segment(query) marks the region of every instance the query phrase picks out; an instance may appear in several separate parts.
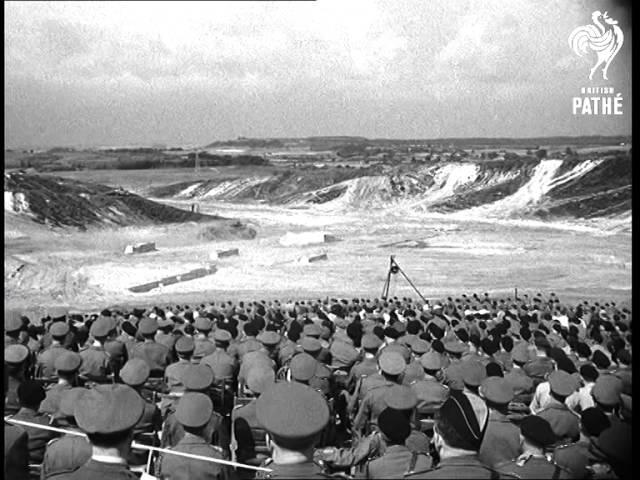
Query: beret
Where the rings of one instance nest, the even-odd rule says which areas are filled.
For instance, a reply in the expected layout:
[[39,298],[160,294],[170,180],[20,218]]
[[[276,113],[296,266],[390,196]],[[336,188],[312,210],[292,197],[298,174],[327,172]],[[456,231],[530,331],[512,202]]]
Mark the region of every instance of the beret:
[[23,327],[22,317],[19,311],[11,310],[5,310],[4,323],[6,333],[7,332],[11,332],[19,330]]
[[230,342],[232,338],[231,334],[228,330],[219,328],[214,332],[213,336],[215,341],[222,342]]
[[292,378],[296,380],[305,382],[311,379],[315,374],[318,364],[317,360],[307,353],[299,353],[293,357],[290,363],[290,369]]
[[408,417],[401,412],[392,408],[387,408],[382,411],[378,417],[378,426],[384,435],[394,444],[404,445],[405,440],[408,438],[411,432],[411,427]]
[[465,385],[472,387],[478,387],[487,376],[486,372],[486,368],[479,362],[475,360],[463,360],[461,363],[461,367],[462,379]]
[[559,370],[562,370],[570,374],[578,372],[575,366],[575,365],[569,357],[563,356],[565,357],[561,357],[556,360],[557,366]]
[[275,346],[280,342],[281,338],[279,334],[273,331],[266,331],[257,336],[257,340],[261,342],[264,346]]
[[578,388],[578,382],[576,378],[563,370],[555,370],[549,375],[548,379],[550,386],[551,392],[564,397],[568,396]]
[[201,331],[210,331],[212,328],[212,323],[210,319],[206,317],[199,317],[195,320],[194,327],[197,329]]
[[384,394],[384,402],[386,403],[387,407],[398,410],[409,410],[415,408],[418,402],[417,394],[409,387],[404,385],[395,385],[385,390],[387,391]]
[[74,416],[79,427],[87,433],[107,434],[129,430],[135,426],[142,416],[145,408],[145,403],[142,397],[133,389],[127,385],[114,384],[110,385],[98,385],[77,398],[74,408]]
[[197,391],[202,391],[208,389],[213,384],[214,378],[214,372],[210,367],[205,364],[191,364],[185,368],[182,374],[181,380],[186,390]]
[[258,367],[257,368],[253,368],[248,372],[246,382],[247,387],[255,394],[260,394],[275,382],[275,374],[273,370],[268,368]]
[[309,352],[317,352],[321,350],[322,346],[319,340],[315,338],[311,337],[306,337],[302,339],[301,346],[304,351]]
[[382,344],[382,340],[376,335],[371,333],[367,333],[362,337],[361,344],[362,348],[369,350],[375,349],[379,348]]
[[265,429],[276,438],[276,443],[278,437],[291,440],[306,439],[320,433],[329,421],[329,411],[327,403],[320,393],[311,387],[295,382],[282,382],[271,385],[256,401],[256,418]]
[[193,338],[184,335],[177,339],[175,344],[175,348],[176,352],[184,354],[185,353],[193,352],[195,348],[195,344]]
[[303,333],[305,336],[309,336],[318,337],[322,334],[322,330],[321,327],[314,323],[312,323],[304,325],[303,329]]
[[45,390],[40,382],[33,380],[25,380],[18,386],[17,393],[20,404],[27,405],[38,405],[43,401],[46,396]]
[[528,415],[520,422],[520,431],[523,436],[540,446],[545,447],[551,445],[556,441],[556,437],[548,421],[539,416],[533,415]]
[[598,437],[595,443],[606,456],[608,460],[612,463],[630,464],[632,459],[632,427],[626,423],[620,422],[613,422],[611,426],[604,430]]
[[530,358],[528,347],[524,341],[515,345],[511,353],[512,360],[523,364],[529,362]]
[[73,372],[77,371],[80,367],[82,363],[82,357],[78,354],[74,352],[68,351],[61,354],[55,359],[54,366],[57,371],[64,372]]
[[440,354],[437,351],[433,350],[426,353],[421,356],[420,361],[423,368],[429,370],[438,370],[442,368],[442,359]]
[[591,391],[591,394],[596,401],[606,406],[616,406],[620,401],[620,394],[622,393],[623,385],[622,381],[617,376],[605,374],[598,377]]
[[139,358],[133,358],[128,360],[119,372],[120,377],[124,383],[133,387],[141,385],[145,383],[149,377],[151,371],[149,365],[143,360]]
[[424,354],[429,351],[430,347],[429,343],[426,341],[422,339],[415,339],[411,344],[411,348],[414,353],[418,355],[420,355]]
[[390,375],[398,375],[405,371],[406,363],[402,355],[396,351],[390,351],[386,349],[383,350],[378,359],[378,363],[382,371]]
[[106,337],[109,333],[115,326],[111,318],[102,316],[92,323],[90,330],[90,334],[94,337]]
[[604,411],[596,407],[589,407],[581,412],[581,424],[583,428],[589,436],[596,437],[603,431],[611,425],[611,422],[604,412]]
[[508,381],[501,377],[487,377],[481,384],[479,388],[479,392],[486,400],[496,404],[503,405],[509,404],[514,399],[514,391],[512,386]]
[[445,350],[446,351],[453,354],[460,354],[466,351],[467,347],[463,342],[453,340],[455,341],[450,341],[444,342],[444,346]]
[[13,344],[5,347],[4,359],[6,363],[13,364],[19,364],[25,361],[29,355],[29,349],[25,346],[21,344]]
[[138,325],[138,330],[140,334],[145,335],[150,335],[155,334],[158,328],[158,325],[156,320],[148,317],[144,317],[146,318],[141,319]]
[[397,330],[391,326],[384,328],[384,336],[393,339],[398,339],[401,335],[401,333]]
[[76,403],[80,397],[86,393],[88,389],[81,387],[75,387],[70,389],[62,391],[58,408],[58,414],[64,417],[74,417],[74,408]]
[[583,342],[579,342],[576,347],[576,352],[582,357],[588,358],[592,356],[592,352],[591,348],[587,344]]
[[206,395],[202,393],[192,392],[186,392],[180,399],[176,409],[175,416],[179,423],[187,427],[191,427],[196,428],[201,427],[208,423],[213,412],[213,404],[211,399]]
[[490,361],[485,367],[487,377],[504,377],[503,367],[498,363],[493,361]]
[[68,324],[65,322],[54,322],[50,327],[50,331],[49,329],[50,334],[54,337],[63,337],[67,335],[70,329]]
[[596,367],[600,369],[605,369],[609,367],[611,363],[609,358],[608,358],[606,354],[599,350],[597,350],[593,353],[592,358],[592,360]]

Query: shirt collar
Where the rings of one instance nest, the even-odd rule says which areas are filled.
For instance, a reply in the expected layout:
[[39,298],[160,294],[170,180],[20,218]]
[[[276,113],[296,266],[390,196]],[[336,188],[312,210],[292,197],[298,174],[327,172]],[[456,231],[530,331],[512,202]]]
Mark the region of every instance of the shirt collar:
[[113,464],[127,465],[127,460],[119,456],[103,455],[93,453],[91,459],[98,462]]

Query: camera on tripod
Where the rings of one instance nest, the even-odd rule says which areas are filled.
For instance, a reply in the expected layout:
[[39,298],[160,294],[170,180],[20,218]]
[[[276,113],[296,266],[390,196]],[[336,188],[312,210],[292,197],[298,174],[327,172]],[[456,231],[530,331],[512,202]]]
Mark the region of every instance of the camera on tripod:
[[389,268],[384,286],[383,285],[382,299],[385,300],[388,298],[389,291],[391,280],[391,276],[401,272],[402,275],[425,303],[428,301],[425,298],[395,260],[395,256],[391,254]]

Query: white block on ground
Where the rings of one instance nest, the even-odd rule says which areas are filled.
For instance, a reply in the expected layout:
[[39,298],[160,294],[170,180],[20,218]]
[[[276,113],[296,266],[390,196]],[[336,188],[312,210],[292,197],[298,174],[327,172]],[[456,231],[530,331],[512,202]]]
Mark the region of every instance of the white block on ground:
[[284,246],[300,246],[324,243],[336,242],[340,240],[337,236],[320,231],[318,232],[303,232],[297,233],[287,232],[280,240],[280,244]]

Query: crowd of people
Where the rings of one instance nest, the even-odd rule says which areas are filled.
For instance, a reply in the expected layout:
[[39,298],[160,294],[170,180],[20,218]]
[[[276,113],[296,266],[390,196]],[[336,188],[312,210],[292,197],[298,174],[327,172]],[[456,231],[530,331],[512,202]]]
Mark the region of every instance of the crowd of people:
[[631,463],[632,372],[631,311],[612,302],[563,303],[555,294],[498,299],[486,293],[428,301],[409,298],[291,301],[223,302],[107,310],[86,315],[55,307],[43,318],[29,318],[18,311],[5,310],[5,477],[11,479],[128,479],[327,478],[627,478]]

